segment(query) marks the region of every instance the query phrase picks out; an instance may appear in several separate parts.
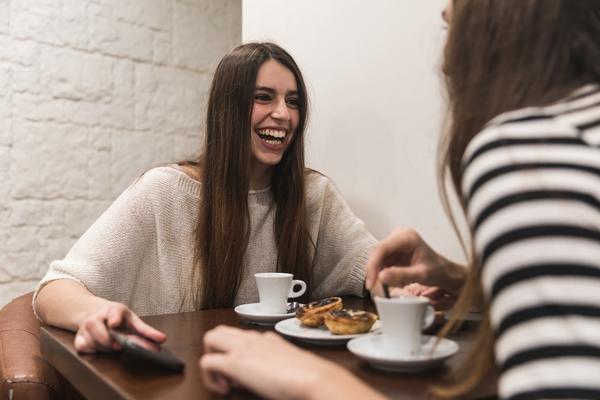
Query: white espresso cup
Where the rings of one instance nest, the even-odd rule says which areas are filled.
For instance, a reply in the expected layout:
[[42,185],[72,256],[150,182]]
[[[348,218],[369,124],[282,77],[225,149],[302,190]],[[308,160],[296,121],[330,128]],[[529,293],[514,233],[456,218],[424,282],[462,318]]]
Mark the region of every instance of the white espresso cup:
[[[298,297],[305,293],[307,287],[305,282],[301,280],[293,280],[293,275],[289,273],[274,273],[256,273],[255,277],[259,295],[259,308],[263,313],[274,314],[285,314],[287,310],[287,299]],[[293,290],[296,285],[301,286],[297,292]]]
[[430,326],[433,321],[435,316],[433,308],[429,305],[429,301],[426,297],[410,296],[403,296],[388,298],[375,296],[375,302],[379,317],[382,322],[382,345],[385,352],[391,355],[403,357],[407,357],[419,355],[421,347],[422,333],[422,329]]

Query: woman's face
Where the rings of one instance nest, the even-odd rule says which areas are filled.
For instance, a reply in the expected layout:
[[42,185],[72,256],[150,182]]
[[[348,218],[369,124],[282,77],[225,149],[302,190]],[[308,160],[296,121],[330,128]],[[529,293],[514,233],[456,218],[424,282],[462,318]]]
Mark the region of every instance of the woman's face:
[[299,98],[296,81],[292,72],[277,61],[270,59],[261,65],[257,75],[253,107],[251,117],[251,141],[252,165],[258,165],[269,168],[279,163],[292,140],[299,118]]

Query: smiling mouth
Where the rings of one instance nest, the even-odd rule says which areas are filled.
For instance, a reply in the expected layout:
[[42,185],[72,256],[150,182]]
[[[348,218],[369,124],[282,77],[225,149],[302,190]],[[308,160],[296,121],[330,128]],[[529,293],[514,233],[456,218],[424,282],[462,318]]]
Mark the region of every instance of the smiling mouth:
[[268,144],[275,145],[282,144],[288,132],[284,130],[270,129],[258,129],[255,131],[258,136]]

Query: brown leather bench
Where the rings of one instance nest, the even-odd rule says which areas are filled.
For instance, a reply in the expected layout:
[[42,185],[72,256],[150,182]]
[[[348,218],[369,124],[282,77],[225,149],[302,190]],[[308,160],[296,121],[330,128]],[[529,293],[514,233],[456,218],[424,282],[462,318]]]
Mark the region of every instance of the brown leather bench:
[[39,335],[41,323],[34,316],[32,306],[32,292],[15,299],[0,310],[0,400],[45,399],[82,399],[82,397],[71,384],[67,381],[45,360],[40,351]]

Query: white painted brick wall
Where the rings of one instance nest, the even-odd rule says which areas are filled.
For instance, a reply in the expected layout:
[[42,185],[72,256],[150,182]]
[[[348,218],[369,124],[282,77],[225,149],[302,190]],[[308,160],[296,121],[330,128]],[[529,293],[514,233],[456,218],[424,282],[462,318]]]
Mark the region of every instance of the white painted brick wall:
[[193,156],[200,145],[204,111],[212,70],[222,55],[241,41],[241,0],[0,0],[0,307],[16,296],[32,290],[53,259],[62,258],[75,241],[122,190],[142,172],[153,166]]

